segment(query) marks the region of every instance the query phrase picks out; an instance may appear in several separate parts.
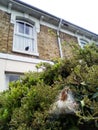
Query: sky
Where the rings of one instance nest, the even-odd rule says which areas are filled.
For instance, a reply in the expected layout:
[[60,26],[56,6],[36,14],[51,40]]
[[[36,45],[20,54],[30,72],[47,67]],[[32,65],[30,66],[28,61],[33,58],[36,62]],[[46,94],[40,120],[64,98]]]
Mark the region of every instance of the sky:
[[88,30],[94,33],[98,34],[98,14],[97,16],[98,10],[98,0],[20,0],[22,1],[33,6],[38,8],[53,15],[63,19],[78,26],[83,27],[83,28]]

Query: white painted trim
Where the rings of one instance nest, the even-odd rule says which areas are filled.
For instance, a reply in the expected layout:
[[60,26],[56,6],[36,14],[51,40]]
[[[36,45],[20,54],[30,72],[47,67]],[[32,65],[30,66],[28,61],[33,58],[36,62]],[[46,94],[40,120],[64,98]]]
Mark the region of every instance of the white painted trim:
[[[31,16],[25,13],[19,12],[20,11],[16,11],[12,9],[10,10],[11,16],[11,23],[15,24],[16,18],[18,16],[23,17],[29,19],[33,22],[35,23],[36,31],[38,34],[40,31],[40,21],[34,17]],[[2,11],[9,12],[9,9],[1,5],[0,4],[0,8]]]
[[41,62],[47,62],[45,63],[55,64],[53,62],[45,60],[37,59],[30,58],[19,56],[8,54],[0,53],[0,59],[3,59],[17,61],[24,62],[28,63],[37,64]]
[[20,12],[13,10],[11,12],[11,22],[15,24],[16,20],[16,17],[20,17],[31,20],[31,21],[35,23],[35,25],[37,33],[40,31],[40,27],[39,20],[33,17],[28,14]]
[[78,36],[78,43],[81,48],[83,48],[82,43],[81,45],[81,40],[82,38],[85,42],[86,40],[88,44],[89,42],[90,44],[91,40],[86,38],[87,37],[82,36]]
[[39,56],[39,53],[37,52],[30,52],[22,51],[14,49],[11,51],[19,53],[24,54],[35,56]]

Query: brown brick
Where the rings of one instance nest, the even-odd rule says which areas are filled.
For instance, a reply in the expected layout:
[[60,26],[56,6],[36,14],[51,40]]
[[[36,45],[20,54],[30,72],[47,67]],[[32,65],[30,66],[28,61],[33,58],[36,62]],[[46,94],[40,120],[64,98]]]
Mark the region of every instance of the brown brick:
[[61,32],[60,35],[61,42],[62,46],[63,56],[67,58],[71,58],[73,55],[72,46],[70,45],[74,44],[77,44],[78,43],[77,38],[77,37],[72,36],[68,34],[64,33]]
[[[0,52],[9,53],[11,54],[15,54],[20,56],[36,58],[47,60],[51,60],[55,58],[59,58],[60,56],[59,48],[58,44],[57,31],[46,26],[41,25],[40,30],[40,31],[37,36],[38,46],[39,57],[29,55],[25,54],[17,53],[12,51],[13,45],[13,37],[14,29],[14,25],[11,23],[10,22],[11,15],[5,12],[0,10]],[[72,54],[72,49],[70,45],[71,42],[77,43],[77,38],[64,33],[60,33],[60,36],[62,45],[63,55],[66,57],[70,57],[74,54]],[[66,44],[62,44],[65,42],[66,42]]]
[[58,42],[57,41],[56,30],[54,30],[50,28],[45,26],[41,26],[41,29],[39,34],[38,35],[38,49],[40,56],[38,56],[42,59],[49,60],[56,58],[59,58],[60,57],[59,53]]

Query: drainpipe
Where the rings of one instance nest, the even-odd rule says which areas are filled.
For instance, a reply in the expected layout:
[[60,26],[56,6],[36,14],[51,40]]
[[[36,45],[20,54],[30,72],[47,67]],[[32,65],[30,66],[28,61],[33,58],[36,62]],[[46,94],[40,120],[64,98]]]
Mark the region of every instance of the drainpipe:
[[60,57],[63,58],[62,48],[61,43],[60,34],[60,30],[62,22],[62,19],[60,19],[59,25],[57,31],[58,44],[59,45]]

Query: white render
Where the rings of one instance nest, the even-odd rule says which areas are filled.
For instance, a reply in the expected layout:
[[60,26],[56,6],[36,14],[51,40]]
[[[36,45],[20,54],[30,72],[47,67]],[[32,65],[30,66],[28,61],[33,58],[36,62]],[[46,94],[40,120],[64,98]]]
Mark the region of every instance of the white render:
[[6,76],[5,74],[6,72],[17,73],[15,74],[20,73],[22,74],[29,71],[37,71],[36,64],[40,63],[41,62],[46,62],[52,64],[53,64],[53,62],[42,60],[35,59],[22,57],[23,56],[15,56],[13,55],[0,53],[0,91],[4,91],[4,90],[8,89],[7,83],[6,80]]

